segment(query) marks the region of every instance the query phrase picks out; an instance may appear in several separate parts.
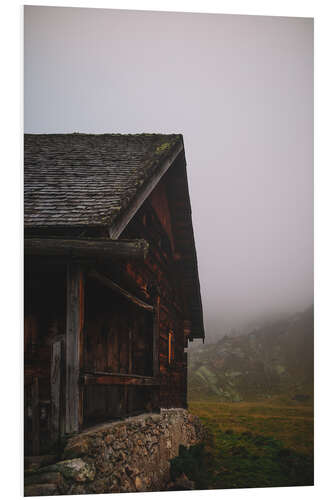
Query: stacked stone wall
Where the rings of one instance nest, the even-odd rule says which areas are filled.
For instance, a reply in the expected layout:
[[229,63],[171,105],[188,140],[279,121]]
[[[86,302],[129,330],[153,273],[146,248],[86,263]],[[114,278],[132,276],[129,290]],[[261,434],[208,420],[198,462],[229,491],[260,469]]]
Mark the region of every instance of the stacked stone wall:
[[26,495],[32,494],[38,486],[42,492],[42,477],[55,478],[48,486],[47,491],[53,483],[53,494],[74,494],[149,491],[157,491],[165,489],[169,481],[170,459],[178,455],[179,445],[190,446],[196,444],[204,438],[205,432],[198,418],[192,415],[183,409],[161,410],[161,414],[146,414],[107,424],[94,427],[71,438],[67,443],[60,461],[36,471],[31,475],[25,490]]

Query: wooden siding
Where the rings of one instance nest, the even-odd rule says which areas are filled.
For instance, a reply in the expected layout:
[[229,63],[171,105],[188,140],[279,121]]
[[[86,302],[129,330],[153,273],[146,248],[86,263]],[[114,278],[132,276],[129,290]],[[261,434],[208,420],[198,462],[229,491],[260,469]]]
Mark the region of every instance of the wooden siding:
[[64,384],[64,379],[60,364],[60,360],[66,327],[66,270],[64,265],[43,266],[35,259],[27,259],[25,263],[24,346],[24,395],[25,455],[47,452],[54,443],[58,441],[61,424],[61,404],[60,386]]
[[[184,348],[193,331],[190,303],[182,269],[186,247],[190,251],[191,241],[180,244],[181,220],[189,215],[177,216],[177,209],[185,210],[173,193],[174,181],[172,167],[134,216],[120,237],[126,239],[140,238],[149,242],[149,251],[144,261],[131,259],[97,261],[83,260],[70,268],[66,283],[66,270],[68,263],[63,257],[30,257],[26,266],[25,349],[25,390],[26,454],[40,452],[57,441],[57,436],[104,421],[142,412],[155,411],[162,407],[186,407],[187,387],[187,358]],[[173,334],[172,359],[169,359],[169,332]],[[33,438],[37,431],[39,439]]]
[[[159,316],[158,320],[159,338],[159,355],[160,407],[186,407],[186,360],[184,356],[184,325],[185,313],[183,288],[179,275],[177,265],[177,257],[173,249],[172,220],[168,200],[167,184],[163,179],[155,190],[138,212],[133,220],[126,229],[122,236],[129,238],[139,235],[149,241],[150,249],[148,256],[144,264],[137,262],[127,262],[122,269],[122,280],[127,280],[128,287],[130,278],[144,297],[153,302],[156,292],[159,298]],[[169,350],[169,331],[173,331],[174,341],[174,357],[170,365],[168,360]]]
[[[156,399],[155,381],[151,379],[153,375],[153,342],[154,316],[152,310],[140,307],[141,303],[135,303],[116,289],[109,288],[107,279],[103,281],[94,279],[93,275],[87,278],[86,287],[86,298],[82,373],[84,386],[84,411],[83,422],[84,426],[106,419],[123,417],[138,411],[148,411],[157,405],[152,401]],[[142,394],[142,399],[135,398],[135,392]],[[136,386],[134,391],[129,385]]]

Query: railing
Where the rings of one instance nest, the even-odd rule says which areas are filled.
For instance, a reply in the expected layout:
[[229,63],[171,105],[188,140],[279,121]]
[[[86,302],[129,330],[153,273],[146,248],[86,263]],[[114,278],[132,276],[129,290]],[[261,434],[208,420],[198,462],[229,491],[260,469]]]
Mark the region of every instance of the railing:
[[123,385],[146,386],[158,386],[159,382],[157,378],[148,376],[131,374],[115,373],[99,371],[93,372],[86,372],[82,373],[81,377],[81,381],[86,385],[91,384],[114,385]]

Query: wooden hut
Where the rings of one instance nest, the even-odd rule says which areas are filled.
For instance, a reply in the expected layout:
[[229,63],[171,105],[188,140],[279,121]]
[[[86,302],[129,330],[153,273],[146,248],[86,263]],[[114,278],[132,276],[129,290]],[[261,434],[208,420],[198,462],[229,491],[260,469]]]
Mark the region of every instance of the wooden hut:
[[105,135],[75,134],[25,134],[24,158],[25,168],[24,248],[25,252],[25,336],[25,455],[36,455],[50,451],[63,435],[77,432],[96,423],[171,407],[186,407],[187,389],[187,359],[184,350],[192,339],[204,337],[204,330],[196,254],[193,233],[182,135],[141,134],[135,135],[106,134]]

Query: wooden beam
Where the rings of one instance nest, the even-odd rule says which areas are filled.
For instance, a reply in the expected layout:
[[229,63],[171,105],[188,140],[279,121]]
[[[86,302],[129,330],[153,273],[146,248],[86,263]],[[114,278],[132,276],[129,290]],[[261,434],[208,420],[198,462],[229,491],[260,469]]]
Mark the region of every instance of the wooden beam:
[[187,396],[187,382],[188,368],[187,370],[188,364],[188,354],[189,353],[185,352],[183,354],[183,399],[184,397],[183,402],[184,408],[188,409]]
[[154,308],[152,305],[148,304],[122,288],[117,284],[107,277],[95,271],[89,272],[89,277],[94,278],[102,284],[110,288],[114,291],[118,293],[134,304],[148,311],[153,312]]
[[159,365],[160,335],[160,297],[161,296],[157,295],[156,300],[156,305],[154,313],[153,336],[153,376],[156,377],[159,375],[159,371],[160,363]]
[[90,373],[86,373],[82,375],[82,380],[85,385],[122,385],[126,386],[130,385],[139,386],[158,386],[159,382],[153,377],[149,377],[141,376],[126,374],[115,374],[109,373],[95,372],[94,374]]
[[83,275],[80,264],[73,262],[67,264],[67,300],[66,323],[66,379],[65,402],[65,433],[79,432],[80,410],[80,389],[79,384],[80,362],[80,342],[83,320]]
[[[132,374],[133,366],[133,333],[131,328],[130,327],[128,334],[129,348],[128,355],[129,353],[128,360],[128,374]],[[126,398],[126,410],[128,414],[131,414],[133,407],[133,391],[125,385],[124,389]]]
[[92,239],[68,239],[46,238],[25,238],[24,243],[25,255],[67,256],[73,257],[92,258],[129,259],[130,258],[143,260],[148,256],[149,244],[144,239],[130,240]]
[[52,344],[51,361],[50,387],[51,395],[51,439],[53,443],[58,442],[60,435],[60,401],[61,379],[61,355],[62,351],[61,346],[61,341],[59,340]]
[[131,374],[132,374],[133,361],[133,337],[132,330],[130,327],[128,334],[129,347],[128,356],[128,373]]
[[37,456],[39,455],[40,445],[40,418],[39,395],[39,382],[38,377],[34,377],[31,388],[32,413],[32,455]]

